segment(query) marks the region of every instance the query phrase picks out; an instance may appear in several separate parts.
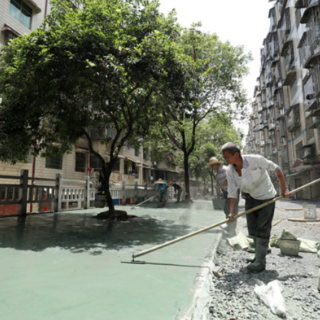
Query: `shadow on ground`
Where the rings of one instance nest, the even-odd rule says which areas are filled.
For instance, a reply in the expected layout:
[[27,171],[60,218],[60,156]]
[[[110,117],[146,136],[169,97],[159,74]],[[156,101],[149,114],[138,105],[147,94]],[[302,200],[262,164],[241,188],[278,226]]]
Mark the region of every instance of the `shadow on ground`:
[[91,215],[71,213],[58,213],[54,214],[31,215],[26,217],[13,217],[2,219],[0,225],[0,248],[13,248],[19,250],[24,250],[41,251],[51,247],[58,247],[69,250],[73,253],[78,253],[90,250],[91,255],[98,255],[102,253],[102,250],[120,250],[124,248],[130,248],[147,244],[156,245],[186,234],[190,231],[190,226],[183,224],[176,224],[169,220],[157,220],[149,216],[138,217],[127,221],[109,221],[93,219]]

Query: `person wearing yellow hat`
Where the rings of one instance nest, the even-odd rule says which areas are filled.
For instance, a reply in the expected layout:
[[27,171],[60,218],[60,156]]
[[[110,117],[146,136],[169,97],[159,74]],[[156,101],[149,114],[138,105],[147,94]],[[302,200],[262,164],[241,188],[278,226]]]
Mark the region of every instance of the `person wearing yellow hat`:
[[[227,217],[228,217],[230,209],[230,204],[228,196],[228,190],[227,171],[228,167],[224,165],[223,166],[224,161],[220,161],[215,157],[211,157],[206,167],[212,169],[216,171],[215,179],[217,184],[217,193],[219,197],[222,190],[223,194],[223,199],[225,199],[226,200],[224,208],[224,212],[226,216]],[[226,231],[229,237],[232,237],[236,235],[236,228],[237,222],[236,220],[228,223],[226,227],[222,228],[225,232]],[[238,212],[239,195],[238,197],[235,210]]]

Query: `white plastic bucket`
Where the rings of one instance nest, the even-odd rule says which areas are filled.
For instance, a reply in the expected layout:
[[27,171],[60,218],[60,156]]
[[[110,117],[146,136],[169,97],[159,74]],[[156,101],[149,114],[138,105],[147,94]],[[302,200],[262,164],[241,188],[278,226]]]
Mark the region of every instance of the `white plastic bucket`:
[[303,207],[304,218],[307,219],[317,219],[316,205],[312,204],[303,203],[302,207]]

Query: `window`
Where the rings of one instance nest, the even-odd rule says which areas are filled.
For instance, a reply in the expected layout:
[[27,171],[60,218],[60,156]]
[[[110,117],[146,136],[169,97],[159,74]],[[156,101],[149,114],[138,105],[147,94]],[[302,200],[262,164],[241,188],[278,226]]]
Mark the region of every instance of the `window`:
[[297,92],[297,78],[295,78],[290,87],[291,93],[291,98],[292,100],[295,96]]
[[112,171],[115,172],[116,172],[120,173],[120,160],[119,157],[113,166]]
[[150,177],[149,170],[148,168],[147,168],[143,168],[143,179],[145,180],[149,180],[149,175]]
[[46,156],[46,161],[45,166],[46,168],[55,169],[62,169],[62,155],[53,155],[55,156],[47,157]]
[[143,159],[145,160],[149,160],[149,148],[143,148]]
[[135,149],[135,156],[138,157],[139,157],[140,151],[139,149],[141,148],[137,147]]
[[16,38],[18,36],[12,32],[8,31],[6,32],[5,41],[5,45],[8,45],[10,41],[11,40]]
[[95,155],[90,155],[90,168],[97,169],[101,169],[101,162],[98,157],[94,156]]
[[134,167],[135,169],[134,163],[130,162],[132,161],[124,160],[124,174],[133,174],[134,172]]
[[75,171],[80,172],[85,172],[86,168],[86,154],[84,153],[76,152],[76,160]]
[[9,12],[11,16],[12,16],[20,22],[26,27],[30,29],[31,27],[31,23],[32,9],[28,6],[21,0],[11,0],[10,3],[10,7]]

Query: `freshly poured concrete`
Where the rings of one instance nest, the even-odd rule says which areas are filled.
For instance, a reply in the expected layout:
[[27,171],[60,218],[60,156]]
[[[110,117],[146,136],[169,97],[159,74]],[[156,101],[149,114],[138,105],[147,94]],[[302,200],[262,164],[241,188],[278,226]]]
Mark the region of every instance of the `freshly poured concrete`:
[[197,275],[201,274],[203,261],[213,243],[218,241],[220,234],[218,230],[212,230],[136,259],[146,261],[146,265],[124,264],[120,260],[131,261],[132,253],[141,251],[225,219],[222,211],[213,212],[211,201],[198,201],[190,207],[178,208],[171,204],[169,208],[158,209],[151,206],[132,210],[130,205],[117,207],[139,217],[125,222],[100,221],[90,217],[102,209],[74,211],[52,214],[29,216],[25,218],[5,218],[0,220],[0,254],[1,258],[0,289],[0,319],[13,320],[19,319],[38,320],[48,319],[71,320],[121,319],[140,320],[146,319],[161,320],[174,319],[188,308],[197,285]]

